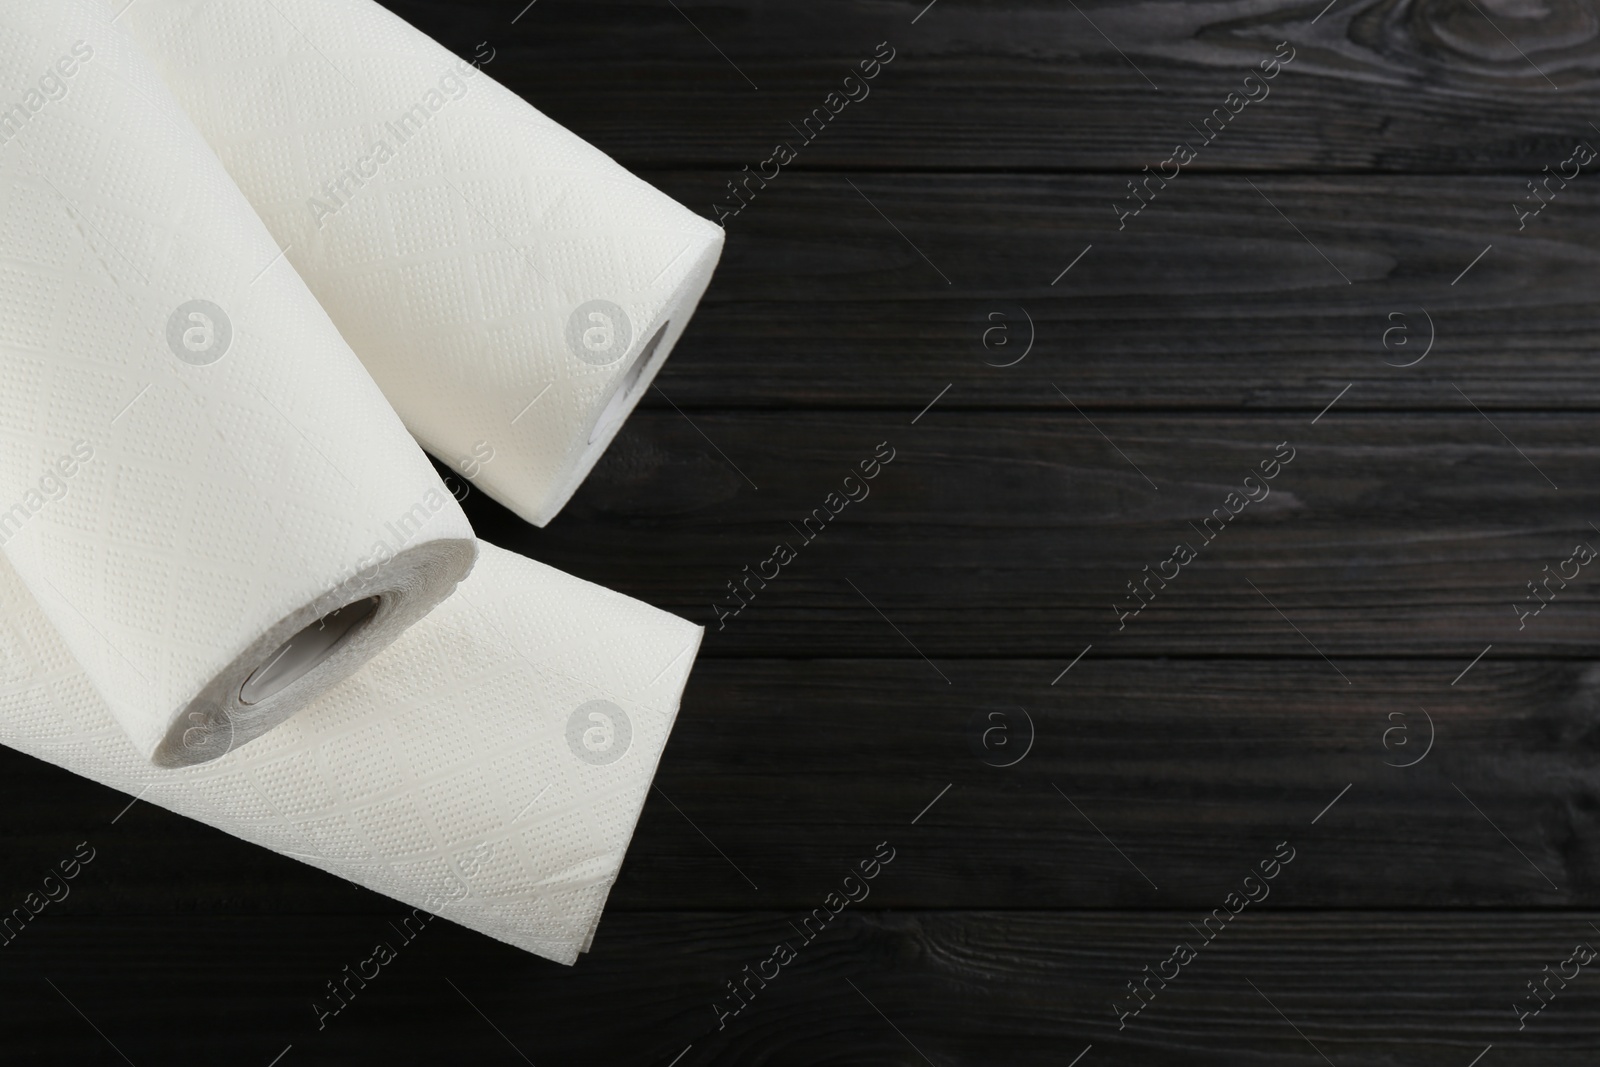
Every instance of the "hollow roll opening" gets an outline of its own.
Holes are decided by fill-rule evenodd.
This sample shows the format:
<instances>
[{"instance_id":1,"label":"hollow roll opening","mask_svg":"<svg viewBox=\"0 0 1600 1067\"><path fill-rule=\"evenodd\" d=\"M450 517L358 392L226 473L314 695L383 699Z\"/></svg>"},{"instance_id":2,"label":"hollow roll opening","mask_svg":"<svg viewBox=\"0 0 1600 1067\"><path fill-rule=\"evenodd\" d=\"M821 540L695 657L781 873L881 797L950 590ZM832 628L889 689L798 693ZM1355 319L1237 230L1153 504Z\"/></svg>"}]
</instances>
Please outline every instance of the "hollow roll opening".
<instances>
[{"instance_id":1,"label":"hollow roll opening","mask_svg":"<svg viewBox=\"0 0 1600 1067\"><path fill-rule=\"evenodd\" d=\"M477 542L468 536L435 537L406 546L370 570L347 575L337 586L323 586L267 627L190 700L177 709L167 733L151 757L156 766L168 767L190 766L216 760L268 732L356 672L451 593L476 560ZM465 523L450 520L449 526L465 529Z\"/></svg>"},{"instance_id":2,"label":"hollow roll opening","mask_svg":"<svg viewBox=\"0 0 1600 1067\"><path fill-rule=\"evenodd\" d=\"M323 616L307 626L281 645L244 682L238 694L243 705L254 705L280 692L306 675L372 619L382 598L374 596L353 602Z\"/></svg>"},{"instance_id":3,"label":"hollow roll opening","mask_svg":"<svg viewBox=\"0 0 1600 1067\"><path fill-rule=\"evenodd\" d=\"M670 321L662 324L651 337L620 381L598 418L587 442L591 444L607 434L631 407L633 395L643 379L644 373L670 325Z\"/></svg>"}]
</instances>

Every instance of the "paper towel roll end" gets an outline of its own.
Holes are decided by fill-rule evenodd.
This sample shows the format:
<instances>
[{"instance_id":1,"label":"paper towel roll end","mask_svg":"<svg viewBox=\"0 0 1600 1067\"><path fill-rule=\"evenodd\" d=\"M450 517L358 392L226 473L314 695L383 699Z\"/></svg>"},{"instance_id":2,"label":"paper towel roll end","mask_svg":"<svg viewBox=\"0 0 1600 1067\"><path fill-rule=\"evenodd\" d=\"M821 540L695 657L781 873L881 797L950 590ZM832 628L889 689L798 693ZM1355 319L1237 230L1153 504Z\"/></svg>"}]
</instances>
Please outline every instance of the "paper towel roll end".
<instances>
[{"instance_id":1,"label":"paper towel roll end","mask_svg":"<svg viewBox=\"0 0 1600 1067\"><path fill-rule=\"evenodd\" d=\"M158 766L179 767L209 762L264 734L360 668L453 592L475 563L477 544L471 539L443 538L408 547L380 565L370 579L361 573L286 617L259 637L203 690L177 717L151 759ZM325 610L329 602L341 605L331 611Z\"/></svg>"},{"instance_id":2,"label":"paper towel roll end","mask_svg":"<svg viewBox=\"0 0 1600 1067\"><path fill-rule=\"evenodd\" d=\"M524 463L502 463L486 469L475 484L533 526L545 527L572 497L602 455L665 364L688 325L720 259L724 231L705 220L697 220L704 224L699 247L685 262L682 275L637 335L646 339L616 377L611 389L581 437L577 437L561 464L562 472L552 481L547 470ZM532 446L511 450L520 455L535 454ZM449 455L425 440L425 444L437 454Z\"/></svg>"}]
</instances>

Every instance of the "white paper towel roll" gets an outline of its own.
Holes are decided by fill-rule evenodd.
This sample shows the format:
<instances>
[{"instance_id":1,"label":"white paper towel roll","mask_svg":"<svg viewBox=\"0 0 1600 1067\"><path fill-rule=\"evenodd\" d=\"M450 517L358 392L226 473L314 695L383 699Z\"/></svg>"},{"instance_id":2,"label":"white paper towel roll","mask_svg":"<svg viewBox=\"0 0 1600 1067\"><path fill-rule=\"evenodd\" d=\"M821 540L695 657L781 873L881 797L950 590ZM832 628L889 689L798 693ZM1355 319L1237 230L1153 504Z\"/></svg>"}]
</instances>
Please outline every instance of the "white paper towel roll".
<instances>
[{"instance_id":1,"label":"white paper towel roll","mask_svg":"<svg viewBox=\"0 0 1600 1067\"><path fill-rule=\"evenodd\" d=\"M683 331L714 269L722 244L722 229L677 204L371 0L137 0L122 16L391 402L424 446L528 521L543 526L565 504L619 428Z\"/></svg>"},{"instance_id":2,"label":"white paper towel roll","mask_svg":"<svg viewBox=\"0 0 1600 1067\"><path fill-rule=\"evenodd\" d=\"M167 766L201 762L266 731L355 669L448 594L471 567L475 546L466 520L385 400L144 56L97 0L0 1L0 544L139 754Z\"/></svg>"},{"instance_id":3,"label":"white paper towel roll","mask_svg":"<svg viewBox=\"0 0 1600 1067\"><path fill-rule=\"evenodd\" d=\"M702 629L660 610L485 544L477 566L452 597L351 677L266 737L200 767L154 768L132 747L21 582L0 560L0 743L558 962L571 964L587 945L632 833L699 645Z\"/></svg>"}]
</instances>

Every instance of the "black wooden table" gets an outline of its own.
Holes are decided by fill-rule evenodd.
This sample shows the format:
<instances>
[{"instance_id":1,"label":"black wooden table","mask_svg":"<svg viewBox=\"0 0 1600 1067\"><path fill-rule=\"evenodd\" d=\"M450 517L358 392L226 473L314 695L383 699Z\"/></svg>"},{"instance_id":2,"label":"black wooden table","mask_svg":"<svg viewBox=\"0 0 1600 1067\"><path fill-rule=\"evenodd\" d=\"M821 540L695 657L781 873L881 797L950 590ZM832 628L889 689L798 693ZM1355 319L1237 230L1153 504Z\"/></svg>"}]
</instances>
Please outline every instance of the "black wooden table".
<instances>
[{"instance_id":1,"label":"black wooden table","mask_svg":"<svg viewBox=\"0 0 1600 1067\"><path fill-rule=\"evenodd\" d=\"M695 210L726 221L728 248L709 295L652 394L562 517L540 532L475 495L467 507L483 537L709 625L679 721L591 954L570 970L440 922L320 1032L310 1001L386 932L400 905L160 810L127 798L11 752L0 753L5 899L19 898L81 840L98 853L71 893L0 955L0 1062L766 1065L1589 1065L1600 1052L1599 574L1577 546L1600 545L1596 276L1600 260L1600 10L1577 0L1346 0L1110 3L1103 0L634 0L397 0L394 9L465 56L490 47L489 73ZM743 584L781 542L795 557L766 585Z\"/></svg>"}]
</instances>

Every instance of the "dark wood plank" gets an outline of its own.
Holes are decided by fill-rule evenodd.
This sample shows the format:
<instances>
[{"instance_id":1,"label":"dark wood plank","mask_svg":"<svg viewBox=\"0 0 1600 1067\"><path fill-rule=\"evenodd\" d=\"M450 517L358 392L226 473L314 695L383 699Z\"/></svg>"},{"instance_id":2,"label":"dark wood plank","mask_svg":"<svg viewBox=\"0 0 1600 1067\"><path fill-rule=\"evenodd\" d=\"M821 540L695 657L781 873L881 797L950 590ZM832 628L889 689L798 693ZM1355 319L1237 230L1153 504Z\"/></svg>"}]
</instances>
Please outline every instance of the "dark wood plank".
<instances>
[{"instance_id":1,"label":"dark wood plank","mask_svg":"<svg viewBox=\"0 0 1600 1067\"><path fill-rule=\"evenodd\" d=\"M1323 3L1121 4L1109 0L1047 5L941 0L918 19L928 0L830 0L798 6L768 0L668 5L622 0L542 0L511 23L525 4L483 0L445 5L425 0L391 0L390 6L467 57L485 40L497 50L489 72L557 119L629 165L757 164L884 39L898 57L804 152L796 166L982 169L1057 168L1136 171L1163 158L1217 107L1285 40L1296 56L1268 86L1271 95L1243 109L1193 165L1204 168L1427 171L1537 170L1590 131L1596 100L1597 28L1590 8L1572 0L1525 6L1340 0L1318 19Z\"/></svg>"},{"instance_id":2,"label":"dark wood plank","mask_svg":"<svg viewBox=\"0 0 1600 1067\"><path fill-rule=\"evenodd\" d=\"M846 910L719 1031L712 1005L745 965L756 966L782 938L799 943L784 912L668 912L615 917L603 928L593 955L569 971L440 923L428 927L319 1031L310 1004L328 981L368 956L400 912L336 918L171 918L141 922L54 918L5 951L0 1004L8 1054L30 1064L121 1064L111 1042L133 1062L268 1062L292 1045L283 1062L668 1064L721 1065L1064 1065L1092 1044L1087 1065L1296 1065L1463 1067L1492 1043L1494 1064L1574 1066L1592 1064L1600 1046L1600 1013L1587 968L1519 1033L1513 1005L1542 967L1559 965L1580 941L1595 945L1594 913L1282 912L1269 901L1245 910L1120 1032L1114 1007L1127 982L1166 959L1204 913L1180 910L1127 917L1076 913Z\"/></svg>"},{"instance_id":3,"label":"dark wood plank","mask_svg":"<svg viewBox=\"0 0 1600 1067\"><path fill-rule=\"evenodd\" d=\"M1322 661L1100 661L1087 656L1053 687L1060 665L1028 661L954 664L947 687L920 662L702 663L657 781L683 812L651 798L613 904L639 908L700 901L733 908L778 896L800 907L826 890L855 850L889 837L905 858L873 891L883 906L1164 907L1173 898L1204 907L1277 841L1307 842L1298 880L1283 888L1285 906L1393 905L1435 907L1594 903L1600 899L1600 856L1594 844L1600 805L1589 775L1596 743L1592 724L1600 677L1589 663L1481 664L1457 685L1432 662L1344 661L1349 687ZM730 861L763 889L752 893ZM707 847L703 831L729 859Z\"/></svg>"},{"instance_id":4,"label":"dark wood plank","mask_svg":"<svg viewBox=\"0 0 1600 1067\"><path fill-rule=\"evenodd\" d=\"M1410 410L1459 406L1455 384L1484 408L1559 410L1600 408L1600 369L1582 355L1600 345L1600 324L1590 285L1600 263L1600 178L1579 178L1521 231L1511 203L1526 192L1520 178L1275 177L1185 175L1119 230L1115 205L1128 196L1121 176L868 175L794 174L774 183L731 222L723 265L659 384L677 405L691 407L893 407L914 414L948 383L945 407L1070 408L1048 384L1054 380L1084 409L1295 409L1313 414L1349 382L1348 410ZM707 214L724 177L720 172L670 172L651 176L682 201Z\"/></svg>"},{"instance_id":5,"label":"dark wood plank","mask_svg":"<svg viewBox=\"0 0 1600 1067\"><path fill-rule=\"evenodd\" d=\"M1452 675L1491 642L1495 657L1593 654L1600 589L1584 571L1521 631L1515 604L1535 605L1527 585L1568 558L1600 512L1591 472L1600 454L1589 416L1496 413L1492 422L1456 394L1456 413L1352 414L1336 407L1313 426L1309 415L1214 416L1161 414L979 413L933 409L915 424L907 413L638 412L569 508L549 528L535 531L475 493L466 503L478 531L488 539L711 626L703 654L881 656L1069 658L1091 642L1099 655L1431 655ZM1249 506L1206 545L1200 526L1284 440L1297 451L1260 504ZM885 440L897 451L861 501L849 505L808 543L797 528ZM1199 553L1142 612L1124 624L1118 614L1138 605L1127 583L1159 572L1181 542ZM773 573L773 547L782 541L797 555L764 590L743 569ZM737 609L732 581L749 606L719 623L719 610Z\"/></svg>"},{"instance_id":6,"label":"dark wood plank","mask_svg":"<svg viewBox=\"0 0 1600 1067\"><path fill-rule=\"evenodd\" d=\"M1286 907L1600 905L1599 803L1591 777L1600 676L1590 662L1483 662L1452 688L1455 666L1416 660L1341 660L1350 687L1322 660L1108 660L1089 655L1052 687L1063 663L1028 660L947 663L948 687L921 660L706 660L698 665L610 907L613 912L667 908L810 908L874 844L887 838L901 856L872 892L874 907L1207 908L1280 839L1306 847L1276 899ZM81 839L100 852L74 889L73 906L87 914L360 912L382 906L381 897L142 803L111 825L127 798L9 751L0 756L0 801L31 816L10 830L0 897L18 899ZM1437 730L1432 750L1424 707Z\"/></svg>"}]
</instances>

